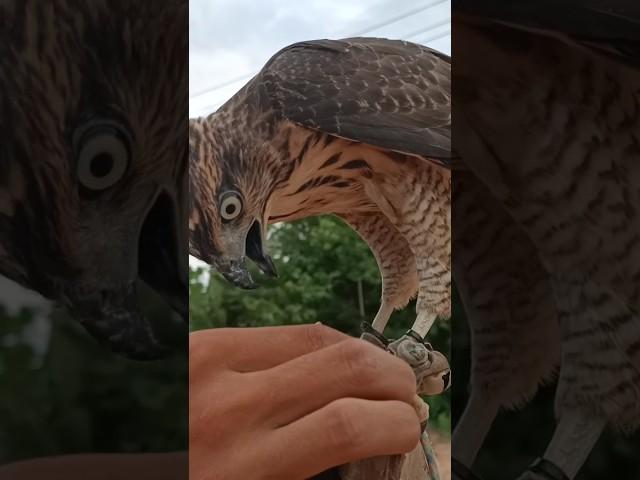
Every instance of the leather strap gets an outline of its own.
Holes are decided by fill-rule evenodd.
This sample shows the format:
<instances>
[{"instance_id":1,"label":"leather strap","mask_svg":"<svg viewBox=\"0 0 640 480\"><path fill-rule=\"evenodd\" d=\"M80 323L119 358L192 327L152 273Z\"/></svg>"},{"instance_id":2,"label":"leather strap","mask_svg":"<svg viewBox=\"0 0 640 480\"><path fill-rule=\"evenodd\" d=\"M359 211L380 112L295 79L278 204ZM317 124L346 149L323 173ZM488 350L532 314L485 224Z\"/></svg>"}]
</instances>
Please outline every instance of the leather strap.
<instances>
[{"instance_id":1,"label":"leather strap","mask_svg":"<svg viewBox=\"0 0 640 480\"><path fill-rule=\"evenodd\" d=\"M410 329L404 334L406 335L413 338L414 339L419 343L423 344L429 351L433 351L434 350L431 344L429 343L422 337L416 332L414 330Z\"/></svg>"},{"instance_id":2,"label":"leather strap","mask_svg":"<svg viewBox=\"0 0 640 480\"><path fill-rule=\"evenodd\" d=\"M453 477L454 480L483 480L475 474L467 467L463 464L452 457L451 462Z\"/></svg>"},{"instance_id":3,"label":"leather strap","mask_svg":"<svg viewBox=\"0 0 640 480\"><path fill-rule=\"evenodd\" d=\"M562 470L556 465L552 462L543 458L537 458L531 465L528 469L530 471L542 475L550 480L570 480L563 470Z\"/></svg>"},{"instance_id":4,"label":"leather strap","mask_svg":"<svg viewBox=\"0 0 640 480\"><path fill-rule=\"evenodd\" d=\"M376 344L382 348L386 349L390 342L386 337L372 327L372 325L367 322L363 321L361 324L361 329L362 333L361 338L370 342Z\"/></svg>"}]
</instances>

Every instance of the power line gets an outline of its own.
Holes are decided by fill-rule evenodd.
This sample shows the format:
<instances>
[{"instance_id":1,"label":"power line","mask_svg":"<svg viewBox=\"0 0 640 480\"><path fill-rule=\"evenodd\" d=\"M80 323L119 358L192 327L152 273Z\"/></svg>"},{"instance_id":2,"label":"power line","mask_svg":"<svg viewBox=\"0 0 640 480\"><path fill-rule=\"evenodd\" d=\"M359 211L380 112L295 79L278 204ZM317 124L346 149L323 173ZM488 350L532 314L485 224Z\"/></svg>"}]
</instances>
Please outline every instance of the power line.
<instances>
[{"instance_id":1,"label":"power line","mask_svg":"<svg viewBox=\"0 0 640 480\"><path fill-rule=\"evenodd\" d=\"M370 26L362 30L348 36L353 37L361 36L389 25L397 22L406 18L443 3L447 2L449 0L437 0L435 1L421 6L397 16L389 19L384 22Z\"/></svg>"},{"instance_id":2,"label":"power line","mask_svg":"<svg viewBox=\"0 0 640 480\"><path fill-rule=\"evenodd\" d=\"M347 35L347 37L354 37L361 36L397 22L443 3L449 2L449 0L436 0L411 10L395 17L393 17L383 22L370 26L363 30ZM243 80L248 79L258 73L259 70L236 77L221 83L198 91L189 96L189 99L197 97L231 85ZM426 28L415 32L415 36L426 32L430 28ZM451 22L449 18L445 22L441 22L442 24Z\"/></svg>"},{"instance_id":3,"label":"power line","mask_svg":"<svg viewBox=\"0 0 640 480\"><path fill-rule=\"evenodd\" d=\"M404 35L400 38L408 40L413 37L415 37L437 29L441 27L450 25L452 19L448 18L442 21L433 23L426 27L414 31Z\"/></svg>"},{"instance_id":4,"label":"power line","mask_svg":"<svg viewBox=\"0 0 640 480\"><path fill-rule=\"evenodd\" d=\"M430 43L435 41L446 37L451 35L451 30L449 29L444 32L430 37L428 37L418 41L418 43L425 45L427 45Z\"/></svg>"},{"instance_id":5,"label":"power line","mask_svg":"<svg viewBox=\"0 0 640 480\"><path fill-rule=\"evenodd\" d=\"M204 89L198 91L189 96L189 98L194 98L202 95L211 91L217 90L231 85L240 81L248 78L256 74L257 72L246 74L231 79L216 85L212 87L208 87Z\"/></svg>"}]
</instances>

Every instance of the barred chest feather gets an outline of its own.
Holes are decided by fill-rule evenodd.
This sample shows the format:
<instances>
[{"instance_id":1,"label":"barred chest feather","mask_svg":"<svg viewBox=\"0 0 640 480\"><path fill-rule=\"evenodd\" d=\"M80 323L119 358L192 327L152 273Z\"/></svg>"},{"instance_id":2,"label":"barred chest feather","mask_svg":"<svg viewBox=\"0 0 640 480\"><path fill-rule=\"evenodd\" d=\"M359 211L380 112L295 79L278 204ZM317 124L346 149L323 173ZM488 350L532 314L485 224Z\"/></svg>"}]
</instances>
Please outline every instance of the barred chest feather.
<instances>
[{"instance_id":1,"label":"barred chest feather","mask_svg":"<svg viewBox=\"0 0 640 480\"><path fill-rule=\"evenodd\" d=\"M281 182L270 201L270 222L290 221L310 216L330 213L343 214L374 213L382 210L389 216L399 216L408 207L419 207L412 199L413 194L424 196L422 191L434 176L432 170L433 166L421 159L400 153L382 150L375 147L285 123L278 138L281 143L281 149L295 165L286 181Z\"/></svg>"}]
</instances>

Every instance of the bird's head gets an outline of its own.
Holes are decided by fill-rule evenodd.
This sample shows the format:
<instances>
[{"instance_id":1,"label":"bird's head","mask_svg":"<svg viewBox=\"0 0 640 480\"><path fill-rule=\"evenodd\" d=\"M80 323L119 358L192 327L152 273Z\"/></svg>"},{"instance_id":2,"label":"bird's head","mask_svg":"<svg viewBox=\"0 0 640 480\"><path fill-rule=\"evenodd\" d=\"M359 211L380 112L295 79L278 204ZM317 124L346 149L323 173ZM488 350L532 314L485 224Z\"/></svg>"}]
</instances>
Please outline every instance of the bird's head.
<instances>
[{"instance_id":1,"label":"bird's head","mask_svg":"<svg viewBox=\"0 0 640 480\"><path fill-rule=\"evenodd\" d=\"M278 156L267 143L258 142L254 145L234 141L233 133L227 134L224 117L219 113L204 119L190 120L189 138L190 144L190 250L192 254L214 267L233 285L246 289L252 289L258 287L247 268L247 259L251 260L266 274L273 277L277 276L276 268L266 249L266 233L269 216L269 205L274 183L274 166L278 162L271 162L269 156Z\"/></svg>"},{"instance_id":2,"label":"bird's head","mask_svg":"<svg viewBox=\"0 0 640 480\"><path fill-rule=\"evenodd\" d=\"M186 122L186 72L184 67L187 47L183 24L186 20L186 2L168 2L161 8L132 0L117 4L80 5L75 2L31 2L28 8L0 5L0 15L16 28L0 31L0 187L0 273L64 306L92 335L115 351L136 359L152 359L169 352L157 336L157 318L145 315L137 289L143 281L185 319L188 315L188 268L186 256L186 230L179 227L186 222L188 158ZM44 22L37 19L55 17L80 18L77 22ZM157 57L168 59L159 66Z\"/></svg>"}]
</instances>

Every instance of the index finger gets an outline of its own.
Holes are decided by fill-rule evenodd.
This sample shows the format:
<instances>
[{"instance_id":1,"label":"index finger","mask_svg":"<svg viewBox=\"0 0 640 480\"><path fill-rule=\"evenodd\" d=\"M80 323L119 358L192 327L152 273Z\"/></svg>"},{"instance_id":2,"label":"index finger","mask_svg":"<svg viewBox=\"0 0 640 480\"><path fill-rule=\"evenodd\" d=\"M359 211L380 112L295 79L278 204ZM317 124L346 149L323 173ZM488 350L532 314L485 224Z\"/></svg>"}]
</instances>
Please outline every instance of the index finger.
<instances>
[{"instance_id":1,"label":"index finger","mask_svg":"<svg viewBox=\"0 0 640 480\"><path fill-rule=\"evenodd\" d=\"M301 356L351 338L343 333L321 324L298 325L249 328L221 328L197 331L190 334L189 347L190 345L189 360L190 368L211 367L217 365L223 365L238 372L249 372L266 370Z\"/></svg>"}]
</instances>

